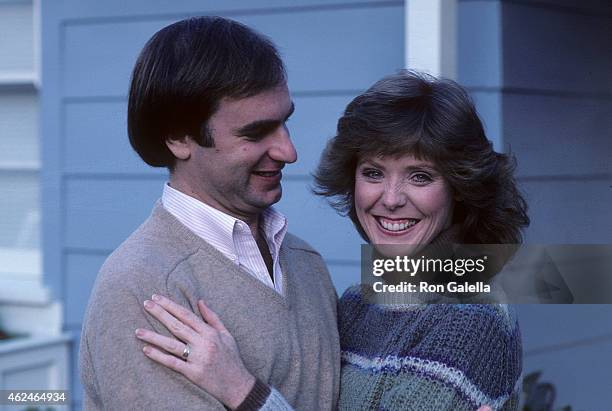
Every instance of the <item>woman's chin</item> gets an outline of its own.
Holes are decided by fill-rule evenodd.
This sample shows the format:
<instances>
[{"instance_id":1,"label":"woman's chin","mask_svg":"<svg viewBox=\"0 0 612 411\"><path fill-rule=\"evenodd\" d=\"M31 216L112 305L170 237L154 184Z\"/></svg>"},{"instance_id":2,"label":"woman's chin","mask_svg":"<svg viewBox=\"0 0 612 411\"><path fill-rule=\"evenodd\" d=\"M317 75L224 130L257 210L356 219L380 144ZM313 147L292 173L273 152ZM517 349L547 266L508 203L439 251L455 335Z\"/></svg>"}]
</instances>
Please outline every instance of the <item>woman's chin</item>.
<instances>
[{"instance_id":1,"label":"woman's chin","mask_svg":"<svg viewBox=\"0 0 612 411\"><path fill-rule=\"evenodd\" d=\"M373 240L372 245L377 249L378 253L387 257L402 256L411 256L419 252L425 248L429 241L424 241L425 236L419 226L414 226L406 230L393 232L384 228L377 224L371 232Z\"/></svg>"}]
</instances>

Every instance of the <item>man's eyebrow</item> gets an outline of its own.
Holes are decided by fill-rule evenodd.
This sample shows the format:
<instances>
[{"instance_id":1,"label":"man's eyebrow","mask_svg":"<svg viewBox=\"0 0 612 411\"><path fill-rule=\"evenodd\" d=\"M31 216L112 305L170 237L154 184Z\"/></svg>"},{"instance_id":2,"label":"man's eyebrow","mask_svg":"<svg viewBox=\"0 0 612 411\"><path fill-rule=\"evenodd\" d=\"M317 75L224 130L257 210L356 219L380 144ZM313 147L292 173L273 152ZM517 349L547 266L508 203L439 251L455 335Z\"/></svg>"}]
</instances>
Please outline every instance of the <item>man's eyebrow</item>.
<instances>
[{"instance_id":1,"label":"man's eyebrow","mask_svg":"<svg viewBox=\"0 0 612 411\"><path fill-rule=\"evenodd\" d=\"M242 136L258 132L272 130L288 120L290 116L294 113L295 109L293 101L290 108L288 112L282 120L275 119L271 119L259 120L249 123L235 130L234 134L238 136Z\"/></svg>"}]
</instances>

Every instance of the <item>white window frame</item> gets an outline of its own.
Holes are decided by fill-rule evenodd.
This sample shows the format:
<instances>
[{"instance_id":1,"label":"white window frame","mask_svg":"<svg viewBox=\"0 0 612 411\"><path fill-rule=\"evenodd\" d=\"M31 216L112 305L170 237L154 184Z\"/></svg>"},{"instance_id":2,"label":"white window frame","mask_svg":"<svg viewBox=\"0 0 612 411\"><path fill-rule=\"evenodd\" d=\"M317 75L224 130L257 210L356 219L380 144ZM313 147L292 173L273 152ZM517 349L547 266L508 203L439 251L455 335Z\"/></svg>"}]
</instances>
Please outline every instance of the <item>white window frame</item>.
<instances>
[{"instance_id":1,"label":"white window frame","mask_svg":"<svg viewBox=\"0 0 612 411\"><path fill-rule=\"evenodd\" d=\"M51 335L60 335L61 329L62 307L60 303L51 301L51 292L43 283L42 256L42 245L37 249L25 249L0 247L0 325L6 331L17 334L24 333L38 335L44 334ZM25 71L0 71L0 90L16 88L33 90L36 94L40 94L41 80L41 7L40 0L32 0L33 36L33 65L31 70ZM0 172L8 170L12 171L37 173L40 182L41 161L26 161L4 162L0 163ZM27 1L4 2L6 3L26 3ZM39 200L39 215L42 204Z\"/></svg>"}]
</instances>

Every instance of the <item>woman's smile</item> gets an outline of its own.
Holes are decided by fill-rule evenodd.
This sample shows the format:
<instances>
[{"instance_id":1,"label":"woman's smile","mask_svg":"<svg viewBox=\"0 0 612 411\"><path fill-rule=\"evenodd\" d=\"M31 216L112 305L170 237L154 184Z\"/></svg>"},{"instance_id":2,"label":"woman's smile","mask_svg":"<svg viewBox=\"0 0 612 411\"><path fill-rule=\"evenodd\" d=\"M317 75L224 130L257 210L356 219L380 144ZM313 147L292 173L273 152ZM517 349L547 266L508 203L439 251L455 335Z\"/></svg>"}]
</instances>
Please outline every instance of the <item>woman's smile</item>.
<instances>
[{"instance_id":1,"label":"woman's smile","mask_svg":"<svg viewBox=\"0 0 612 411\"><path fill-rule=\"evenodd\" d=\"M422 220L414 218L394 218L379 216L374 216L374 217L378 223L381 230L389 235L403 235L411 231L411 227L412 228Z\"/></svg>"},{"instance_id":2,"label":"woman's smile","mask_svg":"<svg viewBox=\"0 0 612 411\"><path fill-rule=\"evenodd\" d=\"M371 244L400 244L425 246L451 225L454 205L452 190L449 184L437 170L436 165L429 161L419 159L408 153L402 156L381 156L362 159L358 164L355 175L355 208L357 217Z\"/></svg>"}]
</instances>

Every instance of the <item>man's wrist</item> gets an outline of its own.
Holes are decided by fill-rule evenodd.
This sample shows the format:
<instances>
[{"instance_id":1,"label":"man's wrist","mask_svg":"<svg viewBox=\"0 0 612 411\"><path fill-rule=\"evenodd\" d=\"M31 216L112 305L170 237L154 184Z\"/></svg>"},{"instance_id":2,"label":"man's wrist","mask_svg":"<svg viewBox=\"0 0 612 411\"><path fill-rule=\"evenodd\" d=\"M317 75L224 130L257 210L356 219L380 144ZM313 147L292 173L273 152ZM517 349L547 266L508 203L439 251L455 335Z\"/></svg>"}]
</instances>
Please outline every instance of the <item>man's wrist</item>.
<instances>
[{"instance_id":1,"label":"man's wrist","mask_svg":"<svg viewBox=\"0 0 612 411\"><path fill-rule=\"evenodd\" d=\"M252 386L244 398L235 408L231 408L237 411L256 411L262 408L265 403L271 392L271 388L266 384L260 380L255 377Z\"/></svg>"}]
</instances>

